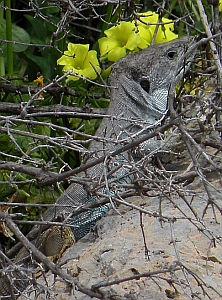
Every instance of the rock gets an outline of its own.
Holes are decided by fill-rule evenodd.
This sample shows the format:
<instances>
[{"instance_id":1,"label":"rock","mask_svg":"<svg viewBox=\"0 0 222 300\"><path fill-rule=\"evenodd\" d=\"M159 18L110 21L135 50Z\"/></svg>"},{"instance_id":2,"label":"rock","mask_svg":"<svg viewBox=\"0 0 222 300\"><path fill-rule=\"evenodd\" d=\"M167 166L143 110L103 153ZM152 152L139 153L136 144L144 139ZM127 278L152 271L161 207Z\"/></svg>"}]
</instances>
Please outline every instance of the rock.
<instances>
[{"instance_id":1,"label":"rock","mask_svg":"<svg viewBox=\"0 0 222 300\"><path fill-rule=\"evenodd\" d=\"M119 214L113 210L108 213L106 217L99 221L93 232L89 234L66 251L59 264L63 270L74 276L81 284L89 288L95 285L113 282L113 284L100 288L104 294L104 298L109 297L116 300L123 299L154 300L175 299L182 300L194 298L204 299L204 292L211 299L222 299L222 263L220 239L222 235L221 216L218 210L213 211L210 205L202 221L202 215L207 202L207 194L201 190L195 189L195 198L191 185L183 197L179 197L175 194L170 194L165 197L132 197L126 201L146 210L152 214L142 214L142 220L138 210L121 205L118 209ZM52 299L64 300L69 299L88 300L92 298L76 290L72 290L69 285L49 272L45 279L39 277L38 282L42 288L42 294L35 298L31 293L28 299L45 299L46 292L50 293ZM161 220L154 215L161 210L163 216ZM216 202L221 205L221 200L214 191ZM146 246L149 251L149 256L146 255ZM194 183L193 188L197 187L199 183ZM134 280L132 276L137 276ZM213 239L217 236L218 240ZM144 229L144 238L142 233Z\"/></svg>"}]
</instances>

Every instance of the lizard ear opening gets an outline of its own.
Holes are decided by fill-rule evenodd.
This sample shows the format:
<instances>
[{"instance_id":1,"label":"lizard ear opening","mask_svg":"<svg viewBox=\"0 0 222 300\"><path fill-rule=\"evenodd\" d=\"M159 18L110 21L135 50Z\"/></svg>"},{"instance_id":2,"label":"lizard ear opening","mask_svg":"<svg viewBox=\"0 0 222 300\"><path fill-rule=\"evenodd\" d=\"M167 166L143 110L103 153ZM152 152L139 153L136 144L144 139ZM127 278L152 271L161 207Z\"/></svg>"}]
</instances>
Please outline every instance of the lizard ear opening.
<instances>
[{"instance_id":1,"label":"lizard ear opening","mask_svg":"<svg viewBox=\"0 0 222 300\"><path fill-rule=\"evenodd\" d=\"M167 52L167 57L171 60L175 59L175 58L177 54L177 53L178 52L174 51L171 50Z\"/></svg>"},{"instance_id":2,"label":"lizard ear opening","mask_svg":"<svg viewBox=\"0 0 222 300\"><path fill-rule=\"evenodd\" d=\"M140 85L148 94L150 90L150 83L147 79L143 79L142 81L141 79Z\"/></svg>"}]
</instances>

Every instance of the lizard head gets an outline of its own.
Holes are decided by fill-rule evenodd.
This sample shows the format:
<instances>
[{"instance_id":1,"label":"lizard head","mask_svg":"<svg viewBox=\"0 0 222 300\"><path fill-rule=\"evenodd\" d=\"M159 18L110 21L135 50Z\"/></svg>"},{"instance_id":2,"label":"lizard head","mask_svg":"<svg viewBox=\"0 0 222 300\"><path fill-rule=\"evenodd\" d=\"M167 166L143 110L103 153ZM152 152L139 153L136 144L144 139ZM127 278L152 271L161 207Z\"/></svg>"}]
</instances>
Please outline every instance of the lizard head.
<instances>
[{"instance_id":1,"label":"lizard head","mask_svg":"<svg viewBox=\"0 0 222 300\"><path fill-rule=\"evenodd\" d=\"M132 114L135 116L135 111L140 110L139 116L146 117L150 119L151 123L156 120L160 119L166 110L167 106L168 91L172 82L179 81L187 70L194 55L194 53L185 56L190 46L193 42L193 38L186 37L166 43L153 45L142 51L127 56L114 64L110 77L110 83L113 88L113 94L117 93L121 94L121 99L118 99L124 101L128 114L130 109ZM131 100L129 106L129 98ZM128 108L126 103L127 98Z\"/></svg>"}]
</instances>

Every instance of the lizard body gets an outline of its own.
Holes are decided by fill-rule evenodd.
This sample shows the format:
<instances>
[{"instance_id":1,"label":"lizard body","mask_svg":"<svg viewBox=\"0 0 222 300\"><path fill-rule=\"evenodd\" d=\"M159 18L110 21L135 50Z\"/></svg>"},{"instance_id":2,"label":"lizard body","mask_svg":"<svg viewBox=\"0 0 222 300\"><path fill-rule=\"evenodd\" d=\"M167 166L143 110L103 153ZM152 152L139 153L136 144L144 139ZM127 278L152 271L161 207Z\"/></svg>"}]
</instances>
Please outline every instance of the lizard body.
<instances>
[{"instance_id":1,"label":"lizard body","mask_svg":"<svg viewBox=\"0 0 222 300\"><path fill-rule=\"evenodd\" d=\"M114 150L153 129L164 115L167 109L168 90L172 81L178 81L189 64L178 65L179 60L186 52L191 42L190 38L185 37L168 43L155 45L151 46L147 49L137 53L129 55L113 65L109 81L111 88L110 104L107 113L108 117L104 118L96 134L97 138L92 141L89 148L90 155L84 159L84 163L94 161L108 154ZM116 157L110 157L102 163L97 164L90 168L85 172L81 174L82 177L92 179L92 185L87 187L73 182L68 188L56 201L56 205L48 209L43 215L43 221L50 221L61 218L73 227L53 226L44 233L34 242L37 246L45 255L54 257L64 250L64 246L69 246L88 233L95 224L109 209L109 204L94 208L73 217L74 210L96 199L91 194L94 188L93 181L97 186L107 178L107 173L112 172L108 179L108 186L104 182L104 186L98 189L100 193L111 195L116 192L109 185L109 180L121 178L127 182L133 182L133 176L128 176L128 169L124 166L130 162L130 156L129 152L125 152ZM142 145L144 148L153 149L157 148L156 139L151 139ZM10 293L3 282L2 277L0 280L0 295L5 295ZM17 262L24 258L24 247L17 256L16 261ZM18 291L22 291L28 283L23 286L17 285ZM63 232L64 228L70 228ZM111 171L116 168L116 171Z\"/></svg>"},{"instance_id":2,"label":"lizard body","mask_svg":"<svg viewBox=\"0 0 222 300\"><path fill-rule=\"evenodd\" d=\"M147 49L137 53L129 55L113 65L109 81L111 87L110 104L106 114L113 117L113 121L110 117L104 118L96 133L97 138L91 142L89 149L91 155L82 163L88 163L108 154L122 145L128 143L138 136L144 134L158 125L158 121L162 118L167 109L167 104L168 92L170 85L173 80L178 81L184 73L185 64L178 67L178 60L187 50L191 42L190 38L185 37L168 43L151 46ZM73 183L68 188L58 199L55 207L48 209L44 215L44 220L49 220L72 213L74 209L94 199L88 193L83 185ZM89 168L84 174L80 174L85 178L92 178L99 182L106 176L104 169L104 162ZM126 151L120 157L110 158L106 166L108 170L112 169L118 160L129 161L128 154ZM152 139L144 143L144 147L150 149L156 148L156 140ZM118 178L119 173L123 174L128 172L122 171L112 174L112 178ZM74 228L74 234L77 240L81 237L81 233L78 234ZM93 221L96 217L91 210L91 218ZM98 208L98 213L103 214L102 210ZM103 210L107 211L106 205ZM97 141L99 137L101 141ZM57 205L61 205L60 209Z\"/></svg>"}]
</instances>

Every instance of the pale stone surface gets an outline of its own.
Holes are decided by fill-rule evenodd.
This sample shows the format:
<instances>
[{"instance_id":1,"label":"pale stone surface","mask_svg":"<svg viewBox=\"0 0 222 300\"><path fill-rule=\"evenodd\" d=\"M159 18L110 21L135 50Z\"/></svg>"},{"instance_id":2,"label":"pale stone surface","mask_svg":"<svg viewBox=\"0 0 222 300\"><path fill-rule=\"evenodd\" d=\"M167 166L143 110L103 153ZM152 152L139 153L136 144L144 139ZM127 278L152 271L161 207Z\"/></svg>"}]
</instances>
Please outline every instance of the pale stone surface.
<instances>
[{"instance_id":1,"label":"pale stone surface","mask_svg":"<svg viewBox=\"0 0 222 300\"><path fill-rule=\"evenodd\" d=\"M107 216L98 222L94 234L91 233L67 250L60 263L62 268L77 278L79 282L89 288L95 284L117 280L139 274L167 269L171 266L179 266L176 262L180 261L185 268L171 273L162 273L152 278L141 277L140 279L127 281L100 289L114 299L162 300L171 298L182 300L191 299L192 295L196 295L201 299L205 299L201 286L197 284L197 279L211 299L222 299L222 255L221 247L217 242L213 243L212 238L213 234L218 237L222 237L221 215L216 212L219 224L215 221L211 206L207 211L205 218L197 223L197 219L184 201L176 196L171 195L174 205L165 197L161 198L161 206L164 217L168 217L162 223L156 218L143 214L142 222L145 233L146 243L150 253L149 261L145 256L145 250L140 221L140 214L137 210L124 206L117 208L121 215L111 210ZM43 284L44 289L49 291L52 299L66 300L70 299L89 300L90 297L70 288L70 287L49 272L46 278L48 285L47 289L44 281L41 277L38 282ZM189 186L190 201L194 190L196 195L192 203L195 212L201 218L203 210L206 204L206 193L202 192L198 181ZM159 212L160 198L156 197L133 197L127 201L153 212ZM37 297L31 294L29 299L46 299L46 295L42 294ZM173 284L175 288L163 278L174 280L178 284ZM220 206L222 202L215 191L215 199ZM191 222L183 216L193 218ZM173 217L180 218L173 222ZM97 239L93 238L96 233ZM221 295L218 295L215 290Z\"/></svg>"}]
</instances>

